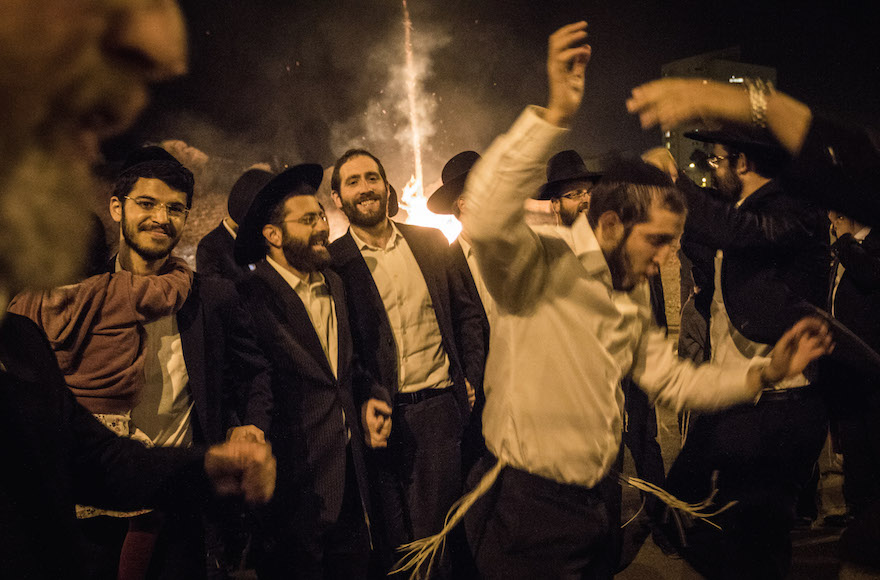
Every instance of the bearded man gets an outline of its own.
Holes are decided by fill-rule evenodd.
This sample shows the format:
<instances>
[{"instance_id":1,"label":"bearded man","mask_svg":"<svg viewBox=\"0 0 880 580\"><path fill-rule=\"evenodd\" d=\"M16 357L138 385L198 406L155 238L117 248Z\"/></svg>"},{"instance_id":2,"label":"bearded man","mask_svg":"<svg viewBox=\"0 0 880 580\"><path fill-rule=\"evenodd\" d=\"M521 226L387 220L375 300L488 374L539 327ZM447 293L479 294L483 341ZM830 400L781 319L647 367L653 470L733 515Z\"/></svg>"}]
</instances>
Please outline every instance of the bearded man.
<instances>
[{"instance_id":1,"label":"bearded man","mask_svg":"<svg viewBox=\"0 0 880 580\"><path fill-rule=\"evenodd\" d=\"M45 289L74 280L81 270L91 223L92 181L89 168L98 161L98 141L127 127L147 102L147 83L168 79L186 71L185 27L175 0L148 2L133 0L3 0L0 22L0 237L0 313L5 313L8 298L23 289ZM266 501L274 486L274 460L267 446L250 443L223 444L206 450L173 448L147 449L137 442L117 437L76 402L66 386L44 335L30 321L12 314L0 314L0 428L6 475L0 483L0 553L4 574L16 578L78 578L84 575L84 559L74 518L75 502L113 509L136 509L144 506L175 510L202 504L211 488L222 494L244 492L249 500ZM158 237L149 246L168 242ZM161 233L170 240L170 228Z\"/></svg>"},{"instance_id":2,"label":"bearded man","mask_svg":"<svg viewBox=\"0 0 880 580\"><path fill-rule=\"evenodd\" d=\"M240 295L255 321L258 342L272 363L273 420L269 437L279 458L279 491L270 506L256 551L260 578L365 579L370 550L367 481L362 437L352 391L354 355L342 279L329 269L329 229L323 208L315 197L324 172L319 165L297 165L272 178L256 195L240 227L234 250L239 264L256 264L252 274L239 283Z\"/></svg>"},{"instance_id":3,"label":"bearded man","mask_svg":"<svg viewBox=\"0 0 880 580\"><path fill-rule=\"evenodd\" d=\"M551 227L534 230L526 224L523 203L541 182L541 169L566 133L583 99L585 70L592 53L586 41L586 21L567 25L550 36L547 68L550 88L547 108L528 107L506 134L498 137L471 171L464 193L467 203L462 214L463 229L472 240L480 271L499 311L493 323L484 384L486 403L483 416L483 432L491 457L478 464L471 476L474 482L485 474L474 495L490 488L490 495L479 499L465 516L468 540L483 578L589 577L611 578L617 562L609 562L611 531L609 527L606 485L616 485L611 468L620 447L623 397L619 381L628 375L651 397L674 408L691 407L706 410L751 403L762 389L801 372L805 363L831 348L827 328L814 318L801 321L781 338L771 359L698 366L677 359L664 332L652 321L646 277L656 275L683 231L687 212L682 194L660 170L637 161L610 167L592 193L589 210L569 227Z\"/></svg>"},{"instance_id":4,"label":"bearded man","mask_svg":"<svg viewBox=\"0 0 880 580\"><path fill-rule=\"evenodd\" d=\"M389 187L382 163L367 150L348 150L335 164L331 180L331 193L335 203L349 218L350 230L330 246L335 268L344 280L356 352L371 380L354 394L361 407L363 427L377 474L375 481L384 535L391 549L415 539L438 532L443 527L444 515L461 491L461 439L473 402L473 393L466 381L456 346L449 285L451 262L448 242L439 230L392 222L388 216ZM479 325L479 307L463 295L460 315ZM451 575L448 559L443 562L439 574ZM393 560L393 553L385 551L388 566Z\"/></svg>"}]
</instances>

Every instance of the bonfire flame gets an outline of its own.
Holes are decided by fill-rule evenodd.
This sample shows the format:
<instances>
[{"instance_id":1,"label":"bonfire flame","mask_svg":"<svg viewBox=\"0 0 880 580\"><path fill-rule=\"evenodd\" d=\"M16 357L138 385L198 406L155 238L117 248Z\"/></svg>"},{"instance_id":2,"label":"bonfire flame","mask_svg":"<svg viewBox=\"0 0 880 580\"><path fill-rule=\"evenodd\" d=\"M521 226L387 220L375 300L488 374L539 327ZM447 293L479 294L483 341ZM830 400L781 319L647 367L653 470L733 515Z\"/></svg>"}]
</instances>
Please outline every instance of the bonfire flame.
<instances>
[{"instance_id":1,"label":"bonfire flame","mask_svg":"<svg viewBox=\"0 0 880 580\"><path fill-rule=\"evenodd\" d=\"M432 212L427 208L427 198L424 194L422 183L413 175L405 187L399 201L400 208L407 212L406 223L439 228L451 243L459 234L461 230L461 223L451 215L439 215Z\"/></svg>"},{"instance_id":2,"label":"bonfire flame","mask_svg":"<svg viewBox=\"0 0 880 580\"><path fill-rule=\"evenodd\" d=\"M453 216L436 214L427 209L427 198L424 193L421 152L421 138L422 132L419 125L418 102L421 95L421 79L415 66L412 39L413 26L410 17L406 0L403 0L405 42L404 45L406 57L406 87L408 102L412 145L414 161L414 174L404 189L399 201L399 206L407 212L406 223L439 228L451 243L457 237L461 229L461 225Z\"/></svg>"}]
</instances>

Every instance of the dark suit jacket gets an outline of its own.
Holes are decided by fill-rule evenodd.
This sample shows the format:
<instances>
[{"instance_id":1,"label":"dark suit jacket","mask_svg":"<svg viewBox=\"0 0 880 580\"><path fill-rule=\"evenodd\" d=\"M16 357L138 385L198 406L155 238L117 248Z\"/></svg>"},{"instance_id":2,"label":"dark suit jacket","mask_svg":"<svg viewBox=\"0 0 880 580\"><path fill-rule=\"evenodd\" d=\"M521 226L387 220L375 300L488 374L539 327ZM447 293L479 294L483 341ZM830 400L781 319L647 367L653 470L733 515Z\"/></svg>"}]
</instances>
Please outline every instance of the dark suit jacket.
<instances>
[{"instance_id":1,"label":"dark suit jacket","mask_svg":"<svg viewBox=\"0 0 880 580\"><path fill-rule=\"evenodd\" d=\"M485 363L489 348L489 336L490 328L487 316L460 241L456 239L450 246L450 271L449 280L452 302L452 309L456 340L466 376L477 391L478 399L482 394L482 387Z\"/></svg>"},{"instance_id":2,"label":"dark suit jacket","mask_svg":"<svg viewBox=\"0 0 880 580\"><path fill-rule=\"evenodd\" d=\"M834 244L833 249L844 269L834 300L834 316L864 341L875 351L880 352L880 230L873 228L861 244L851 235L844 235Z\"/></svg>"},{"instance_id":3,"label":"dark suit jacket","mask_svg":"<svg viewBox=\"0 0 880 580\"><path fill-rule=\"evenodd\" d=\"M274 400L272 428L269 434L279 465L279 486L273 505L289 520L292 512L297 515L297 525L311 529L310 524L336 522L342 503L346 473L347 428L351 435L350 444L363 504L367 505L367 484L364 460L364 441L359 425L359 411L353 399L354 355L342 281L333 271L323 271L336 308L338 353L337 376L334 376L304 305L294 290L270 264L262 260L251 276L238 285L241 295L254 320L258 341L272 364L272 385Z\"/></svg>"},{"instance_id":4,"label":"dark suit jacket","mask_svg":"<svg viewBox=\"0 0 880 580\"><path fill-rule=\"evenodd\" d=\"M190 388L194 403L193 434L194 442L203 444L223 441L230 427L251 424L268 433L270 427L272 403L270 367L255 339L250 314L244 308L234 286L230 281L215 277L204 277L196 272L189 296L176 316ZM110 263L110 272L115 266L115 256Z\"/></svg>"},{"instance_id":5,"label":"dark suit jacket","mask_svg":"<svg viewBox=\"0 0 880 580\"><path fill-rule=\"evenodd\" d=\"M237 264L234 258L234 248L235 240L221 223L201 239L197 245L196 258L196 270L203 276L217 276L236 283L245 278L250 271L250 267Z\"/></svg>"},{"instance_id":6,"label":"dark suit jacket","mask_svg":"<svg viewBox=\"0 0 880 580\"><path fill-rule=\"evenodd\" d=\"M397 347L384 305L371 273L349 230L346 234L333 242L330 247L334 267L344 282L356 352L366 373L372 378L370 391L356 390L355 397L359 404L372 397L392 404L398 386ZM451 308L449 282L449 246L443 234L437 229L396 223L419 265L430 295L442 337L442 345L448 356L455 395L465 423L470 412L463 369L458 356Z\"/></svg>"},{"instance_id":7,"label":"dark suit jacket","mask_svg":"<svg viewBox=\"0 0 880 580\"><path fill-rule=\"evenodd\" d=\"M772 181L751 194L738 209L733 203L707 193L683 177L678 183L687 198L688 210L683 247L695 266L707 272L714 272L712 261L716 249L724 250L724 258L721 276L722 292L728 314L735 328L747 338L759 343L772 344L793 324L802 317L815 312L815 307L824 305L828 249L827 235L828 227L824 211L811 202L795 198L783 191L777 182ZM710 287L700 292L711 292Z\"/></svg>"},{"instance_id":8,"label":"dark suit jacket","mask_svg":"<svg viewBox=\"0 0 880 580\"><path fill-rule=\"evenodd\" d=\"M0 371L0 438L4 472L0 480L0 559L3 577L40 579L77 578L82 574L82 553L78 552L78 534L73 505L79 503L115 509L133 509L145 506L172 509L202 505L211 492L203 471L203 452L196 449L164 448L147 449L138 442L118 437L102 425L83 407L79 405L65 384L48 341L31 320L8 313L0 326L0 358L6 370Z\"/></svg>"}]
</instances>

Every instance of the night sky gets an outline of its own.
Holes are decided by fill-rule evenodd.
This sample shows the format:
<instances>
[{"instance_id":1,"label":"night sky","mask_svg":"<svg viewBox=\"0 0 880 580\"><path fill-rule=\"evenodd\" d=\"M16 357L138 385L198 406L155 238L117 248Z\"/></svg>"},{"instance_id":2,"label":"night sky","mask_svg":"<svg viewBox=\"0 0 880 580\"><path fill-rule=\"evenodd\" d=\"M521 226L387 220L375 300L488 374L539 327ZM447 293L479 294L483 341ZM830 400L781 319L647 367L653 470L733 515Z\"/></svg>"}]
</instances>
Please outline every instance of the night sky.
<instances>
[{"instance_id":1,"label":"night sky","mask_svg":"<svg viewBox=\"0 0 880 580\"><path fill-rule=\"evenodd\" d=\"M593 58L587 73L587 95L570 143L586 157L615 151L638 152L660 143L659 132L643 132L625 110L624 101L632 87L658 76L664 62L739 45L744 61L777 67L779 88L813 105L815 109L851 122L880 126L880 51L877 47L878 17L828 2L819 7L801 1L789 9L775 2L617 2L409 0L418 63L427 64L422 88L425 120L430 133L422 139L426 183L437 180L444 161L464 149L482 150L511 123L525 104L543 104L546 99L545 61L547 36L562 24L588 19ZM402 5L394 0L309 1L275 0L181 0L190 30L191 71L187 77L155 89L153 103L130 133L110 144L107 156L148 139L180 138L214 156L244 167L255 162L331 164L350 145L366 146L384 160L392 183L402 186L413 172L405 95L400 73L404 62Z\"/></svg>"}]
</instances>

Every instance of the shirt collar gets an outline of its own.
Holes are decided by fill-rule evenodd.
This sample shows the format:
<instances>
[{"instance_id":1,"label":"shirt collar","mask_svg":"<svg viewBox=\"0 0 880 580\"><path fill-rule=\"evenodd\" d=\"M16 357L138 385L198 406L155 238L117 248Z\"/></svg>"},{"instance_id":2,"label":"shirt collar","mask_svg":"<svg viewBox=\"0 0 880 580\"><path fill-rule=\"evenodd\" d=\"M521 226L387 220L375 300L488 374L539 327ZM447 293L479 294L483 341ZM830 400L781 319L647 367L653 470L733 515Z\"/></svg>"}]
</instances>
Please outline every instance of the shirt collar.
<instances>
[{"instance_id":1,"label":"shirt collar","mask_svg":"<svg viewBox=\"0 0 880 580\"><path fill-rule=\"evenodd\" d=\"M325 279L322 273L317 271L310 273L308 282L291 272L267 255L266 258L267 263L272 266L295 291L303 291L316 288L324 285Z\"/></svg>"},{"instance_id":2,"label":"shirt collar","mask_svg":"<svg viewBox=\"0 0 880 580\"><path fill-rule=\"evenodd\" d=\"M233 239L237 239L237 234L229 225L226 218L224 218L221 222L221 223L229 234L230 234Z\"/></svg>"},{"instance_id":3,"label":"shirt collar","mask_svg":"<svg viewBox=\"0 0 880 580\"><path fill-rule=\"evenodd\" d=\"M356 233L350 226L349 230L359 250L363 251L364 249L375 250L388 250L394 247L398 241L402 236L394 221L389 219L390 225L391 223L392 233L385 248L379 248L371 245L359 237Z\"/></svg>"},{"instance_id":4,"label":"shirt collar","mask_svg":"<svg viewBox=\"0 0 880 580\"><path fill-rule=\"evenodd\" d=\"M595 235L587 220L585 213L581 213L572 225L568 232L570 236L572 249L590 276L600 275L604 278L607 276L607 281L610 285L610 271L601 248Z\"/></svg>"},{"instance_id":5,"label":"shirt collar","mask_svg":"<svg viewBox=\"0 0 880 580\"><path fill-rule=\"evenodd\" d=\"M472 245L468 242L460 235L457 238L462 248L463 254L465 255L466 259L471 257L473 250Z\"/></svg>"}]
</instances>

